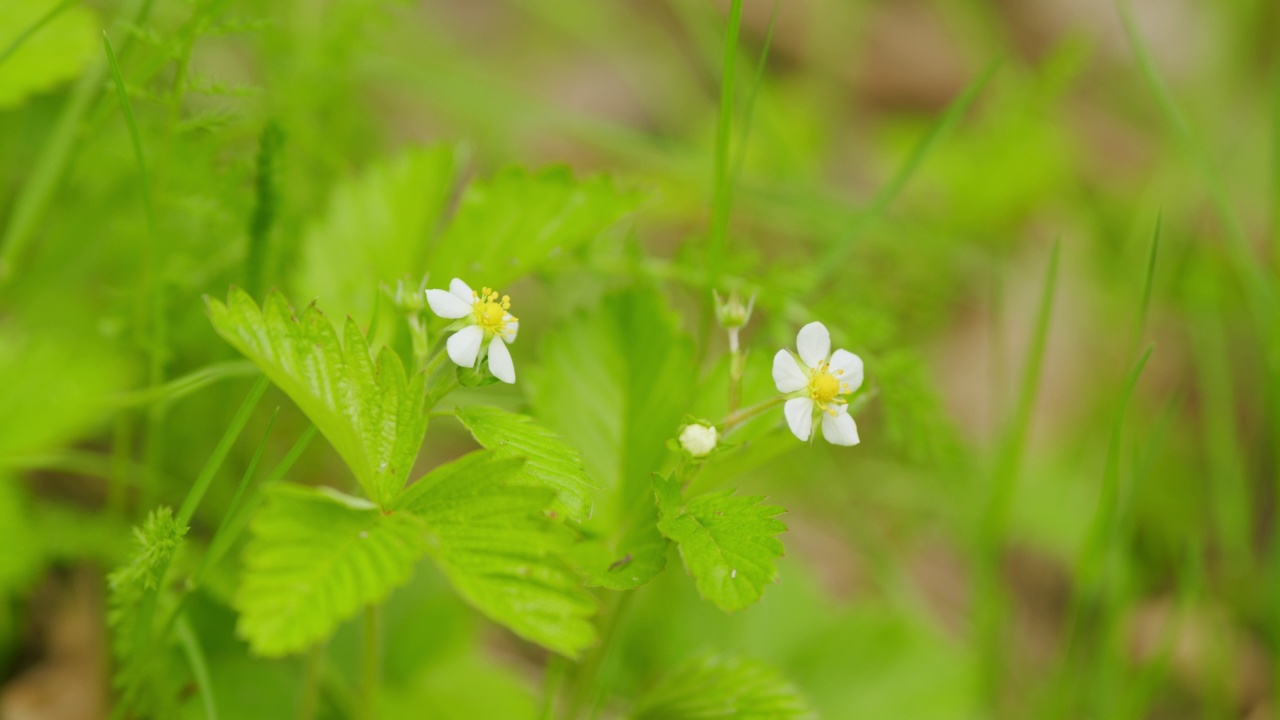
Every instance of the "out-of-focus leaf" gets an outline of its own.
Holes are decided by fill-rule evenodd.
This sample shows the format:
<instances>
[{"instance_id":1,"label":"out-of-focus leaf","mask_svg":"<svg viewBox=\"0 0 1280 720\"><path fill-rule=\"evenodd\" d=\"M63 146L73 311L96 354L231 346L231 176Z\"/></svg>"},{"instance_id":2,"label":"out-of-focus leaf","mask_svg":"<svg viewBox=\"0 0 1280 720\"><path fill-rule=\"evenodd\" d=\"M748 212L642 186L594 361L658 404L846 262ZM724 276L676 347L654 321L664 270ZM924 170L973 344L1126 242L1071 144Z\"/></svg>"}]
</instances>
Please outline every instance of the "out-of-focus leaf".
<instances>
[{"instance_id":1,"label":"out-of-focus leaf","mask_svg":"<svg viewBox=\"0 0 1280 720\"><path fill-rule=\"evenodd\" d=\"M60 10L57 15L27 36L13 54L0 63L0 109L19 105L30 95L51 89L77 76L98 51L97 22L91 11L79 4ZM6 50L25 33L60 4L64 0L14 0L0 4L0 54Z\"/></svg>"},{"instance_id":2,"label":"out-of-focus leaf","mask_svg":"<svg viewBox=\"0 0 1280 720\"><path fill-rule=\"evenodd\" d=\"M563 441L559 436L537 424L530 417L487 406L458 407L455 414L483 447L495 450L503 457L520 457L526 460L521 475L531 483L557 491L558 509L571 520L584 521L591 513L591 490L600 486L585 473L579 453Z\"/></svg>"},{"instance_id":3,"label":"out-of-focus leaf","mask_svg":"<svg viewBox=\"0 0 1280 720\"><path fill-rule=\"evenodd\" d=\"M780 507L760 504L764 497L735 496L729 491L707 493L682 503L679 482L672 477L656 477L653 481L659 509L658 529L677 544L686 568L695 578L700 594L727 612L743 609L760 599L766 585L776 581L775 560L783 554L782 543L773 536L786 531L786 526L774 517L785 511Z\"/></svg>"},{"instance_id":4,"label":"out-of-focus leaf","mask_svg":"<svg viewBox=\"0 0 1280 720\"><path fill-rule=\"evenodd\" d=\"M817 717L799 690L774 669L762 663L735 658L712 657L684 665L665 677L639 704L631 720L810 720Z\"/></svg>"},{"instance_id":5,"label":"out-of-focus leaf","mask_svg":"<svg viewBox=\"0 0 1280 720\"><path fill-rule=\"evenodd\" d=\"M295 402L328 439L354 473L368 496L383 506L401 490L411 471L426 430L427 417L422 408L424 390L421 373L408 379L398 354L386 347L379 353L375 367L365 337L349 317L346 323L342 343L326 316L312 303L299 318L280 294L271 291L261 311L245 291L232 287L226 304L206 297L209 316L220 335L252 361Z\"/></svg>"},{"instance_id":6,"label":"out-of-focus leaf","mask_svg":"<svg viewBox=\"0 0 1280 720\"><path fill-rule=\"evenodd\" d=\"M332 311L352 315L367 323L371 320L380 282L391 285L405 276L417 279L425 272L426 251L433 235L437 232L454 189L458 161L457 152L451 145L412 150L384 163L374 165L359 176L334 188L326 213L308 230L301 246L302 261L294 278L294 288L304 297L318 298Z\"/></svg>"},{"instance_id":7,"label":"out-of-focus leaf","mask_svg":"<svg viewBox=\"0 0 1280 720\"><path fill-rule=\"evenodd\" d=\"M407 491L398 502L395 514L414 513L426 523L429 553L442 568L455 588L481 612L524 638L572 658L596 640L596 632L589 620L596 610L595 600L580 586L578 577L559 557L572 541L572 531L544 516L556 496L550 488L529 486L521 476L524 460L482 450L434 470Z\"/></svg>"},{"instance_id":8,"label":"out-of-focus leaf","mask_svg":"<svg viewBox=\"0 0 1280 720\"><path fill-rule=\"evenodd\" d=\"M541 344L541 365L531 372L531 398L537 415L581 450L588 472L606 486L597 517L583 528L589 541L573 553L574 560L592 583L618 589L644 585L665 565L666 544L655 529L650 475L663 469L669 457L665 442L674 435L690 402L696 382L692 345L653 291L638 289L608 296L597 312L570 317Z\"/></svg>"},{"instance_id":9,"label":"out-of-focus leaf","mask_svg":"<svg viewBox=\"0 0 1280 720\"><path fill-rule=\"evenodd\" d=\"M426 550L422 521L409 512L384 512L372 503L325 488L318 489L284 483L269 489L266 503L251 525L253 538L244 553L244 578L233 602L241 614L237 629L258 655L277 656L300 651L327 637L339 623L356 614L364 606L382 601L392 589L408 581L414 565Z\"/></svg>"},{"instance_id":10,"label":"out-of-focus leaf","mask_svg":"<svg viewBox=\"0 0 1280 720\"><path fill-rule=\"evenodd\" d=\"M500 287L574 250L613 225L639 203L639 195L620 191L608 178L596 177L578 180L566 168L553 168L532 174L512 167L489 180L475 183L465 192L457 213L432 250L429 269L438 284L456 276L492 287Z\"/></svg>"}]
</instances>

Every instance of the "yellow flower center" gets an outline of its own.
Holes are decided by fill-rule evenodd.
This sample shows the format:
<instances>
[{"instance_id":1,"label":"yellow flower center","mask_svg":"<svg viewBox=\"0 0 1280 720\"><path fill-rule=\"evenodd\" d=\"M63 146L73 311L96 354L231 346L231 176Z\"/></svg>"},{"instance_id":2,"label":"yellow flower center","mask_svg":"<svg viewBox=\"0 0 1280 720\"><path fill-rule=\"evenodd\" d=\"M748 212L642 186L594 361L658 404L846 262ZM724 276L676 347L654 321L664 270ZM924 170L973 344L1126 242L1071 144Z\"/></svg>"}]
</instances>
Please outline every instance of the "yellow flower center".
<instances>
[{"instance_id":1,"label":"yellow flower center","mask_svg":"<svg viewBox=\"0 0 1280 720\"><path fill-rule=\"evenodd\" d=\"M831 372L827 361L822 361L810 371L810 378L808 388L808 393L820 409L833 415L837 413L836 406L845 404L845 399L838 397L851 391L849 385L838 377L843 374L843 370Z\"/></svg>"},{"instance_id":2,"label":"yellow flower center","mask_svg":"<svg viewBox=\"0 0 1280 720\"><path fill-rule=\"evenodd\" d=\"M480 293L473 293L473 311L476 322L488 335L494 334L505 335L507 323L516 321L515 317L509 315L510 301L509 296L503 295L499 301L499 294L486 286Z\"/></svg>"}]
</instances>

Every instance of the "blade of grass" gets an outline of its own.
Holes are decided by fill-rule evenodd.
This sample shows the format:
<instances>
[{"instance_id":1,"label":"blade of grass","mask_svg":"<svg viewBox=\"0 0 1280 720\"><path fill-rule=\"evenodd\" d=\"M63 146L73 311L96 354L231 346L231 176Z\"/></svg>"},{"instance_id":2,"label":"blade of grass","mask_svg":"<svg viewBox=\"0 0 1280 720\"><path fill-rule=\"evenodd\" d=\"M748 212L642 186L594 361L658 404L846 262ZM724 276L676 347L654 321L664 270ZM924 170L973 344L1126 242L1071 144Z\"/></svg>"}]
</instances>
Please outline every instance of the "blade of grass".
<instances>
[{"instance_id":1,"label":"blade of grass","mask_svg":"<svg viewBox=\"0 0 1280 720\"><path fill-rule=\"evenodd\" d=\"M170 403L194 393L218 381L231 378L252 376L258 373L256 366L250 361L237 360L213 364L158 386L120 394L113 398L114 405L121 408L145 405L161 402Z\"/></svg>"},{"instance_id":2,"label":"blade of grass","mask_svg":"<svg viewBox=\"0 0 1280 720\"><path fill-rule=\"evenodd\" d=\"M159 279L160 249L150 177L141 137L116 56L108 35L103 31L103 42L113 82L131 139L138 167L148 233L147 252L142 271L142 290L139 294L138 325L148 359L148 386L154 388L163 383L166 336L163 289ZM142 487L142 507L151 506L158 491L157 472L162 460L162 450L164 406L152 404L147 410L147 431L145 436L144 463L147 468Z\"/></svg>"},{"instance_id":3,"label":"blade of grass","mask_svg":"<svg viewBox=\"0 0 1280 720\"><path fill-rule=\"evenodd\" d=\"M742 12L742 0L732 0L727 23L721 72L721 82L713 167L713 190L711 208L711 224L708 241L708 287L717 287L723 270L723 262L727 247L727 229L732 200L732 190L730 172L730 161L733 119L735 107L735 82L739 32Z\"/></svg>"},{"instance_id":4,"label":"blade of grass","mask_svg":"<svg viewBox=\"0 0 1280 720\"><path fill-rule=\"evenodd\" d=\"M27 40L64 11L77 4L81 0L65 0L63 2L50 9L16 37L0 54L0 64L2 64L12 56Z\"/></svg>"},{"instance_id":5,"label":"blade of grass","mask_svg":"<svg viewBox=\"0 0 1280 720\"><path fill-rule=\"evenodd\" d=\"M981 689L993 712L998 706L1004 662L1003 625L1007 602L1001 582L1001 565L1010 508L1023 455L1043 367L1057 279L1061 244L1058 240L1053 247L1036 316L1014 411L1003 435L993 471L990 491L979 529L975 578L976 617L975 628L982 659Z\"/></svg>"},{"instance_id":6,"label":"blade of grass","mask_svg":"<svg viewBox=\"0 0 1280 720\"><path fill-rule=\"evenodd\" d=\"M738 151L734 157L734 166L729 181L731 186L736 185L741 173L745 158L755 114L756 100L763 82L781 0L775 0L767 27L760 54L757 63L751 88L744 107L738 144Z\"/></svg>"},{"instance_id":7,"label":"blade of grass","mask_svg":"<svg viewBox=\"0 0 1280 720\"><path fill-rule=\"evenodd\" d=\"M839 270L857 235L870 221L880 216L896 198L932 152L946 139L965 116L1000 67L1001 61L997 59L988 64L984 69L947 108L915 146L887 184L883 186L846 234L843 239L832 244L828 249L818 271L820 281L827 281Z\"/></svg>"},{"instance_id":8,"label":"blade of grass","mask_svg":"<svg viewBox=\"0 0 1280 720\"><path fill-rule=\"evenodd\" d=\"M230 508L226 514L206 553L206 562L211 568L228 552L237 538L241 535L262 498L261 491L281 481L296 462L317 433L315 426L310 426L299 438L286 455L248 498L242 508Z\"/></svg>"},{"instance_id":9,"label":"blade of grass","mask_svg":"<svg viewBox=\"0 0 1280 720\"><path fill-rule=\"evenodd\" d=\"M220 541L227 530L228 521L235 516L246 489L255 472L279 412L279 406L274 411L260 442L245 471L230 504L224 512L220 523L200 564L192 575L191 586L199 586L207 569L220 558L220 553L215 553L215 549L229 547L229 542Z\"/></svg>"},{"instance_id":10,"label":"blade of grass","mask_svg":"<svg viewBox=\"0 0 1280 720\"><path fill-rule=\"evenodd\" d=\"M188 618L184 615L177 620L175 628L175 633L191 668L193 676L203 704L207 720L218 720L218 716L212 683L206 659L197 636L192 627Z\"/></svg>"},{"instance_id":11,"label":"blade of grass","mask_svg":"<svg viewBox=\"0 0 1280 720\"><path fill-rule=\"evenodd\" d=\"M1135 327L1135 331L1131 343L1130 356L1132 356L1145 335L1153 290L1155 269L1157 263L1161 232L1162 214L1158 213L1156 219L1146 268L1146 272L1138 319Z\"/></svg>"},{"instance_id":12,"label":"blade of grass","mask_svg":"<svg viewBox=\"0 0 1280 720\"><path fill-rule=\"evenodd\" d=\"M256 382L229 425L189 491L177 515L177 523L187 526L197 507L228 454L232 446L247 423L269 383L266 377L262 376Z\"/></svg>"}]
</instances>

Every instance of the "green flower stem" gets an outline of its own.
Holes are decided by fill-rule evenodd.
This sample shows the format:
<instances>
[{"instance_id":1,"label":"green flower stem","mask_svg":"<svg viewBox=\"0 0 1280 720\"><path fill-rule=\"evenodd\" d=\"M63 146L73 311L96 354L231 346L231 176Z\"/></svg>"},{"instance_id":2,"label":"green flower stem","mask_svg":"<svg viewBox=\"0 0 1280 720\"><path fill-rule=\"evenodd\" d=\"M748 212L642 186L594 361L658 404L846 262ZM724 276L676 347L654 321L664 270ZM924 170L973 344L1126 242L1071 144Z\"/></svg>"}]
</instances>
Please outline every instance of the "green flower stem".
<instances>
[{"instance_id":1,"label":"green flower stem","mask_svg":"<svg viewBox=\"0 0 1280 720\"><path fill-rule=\"evenodd\" d=\"M415 369L419 371L424 371L437 361L441 354L439 354L429 360L431 348L427 325L419 314L415 313L408 317Z\"/></svg>"},{"instance_id":2,"label":"green flower stem","mask_svg":"<svg viewBox=\"0 0 1280 720\"><path fill-rule=\"evenodd\" d=\"M729 392L729 412L730 416L737 412L741 404L741 396L742 384L745 366L745 353L739 346L738 334L739 328L728 329L730 345Z\"/></svg>"},{"instance_id":3,"label":"green flower stem","mask_svg":"<svg viewBox=\"0 0 1280 720\"><path fill-rule=\"evenodd\" d=\"M725 435L729 434L734 428L744 422L785 402L789 398L786 396L777 396L750 407L729 415L722 423L723 433Z\"/></svg>"}]
</instances>

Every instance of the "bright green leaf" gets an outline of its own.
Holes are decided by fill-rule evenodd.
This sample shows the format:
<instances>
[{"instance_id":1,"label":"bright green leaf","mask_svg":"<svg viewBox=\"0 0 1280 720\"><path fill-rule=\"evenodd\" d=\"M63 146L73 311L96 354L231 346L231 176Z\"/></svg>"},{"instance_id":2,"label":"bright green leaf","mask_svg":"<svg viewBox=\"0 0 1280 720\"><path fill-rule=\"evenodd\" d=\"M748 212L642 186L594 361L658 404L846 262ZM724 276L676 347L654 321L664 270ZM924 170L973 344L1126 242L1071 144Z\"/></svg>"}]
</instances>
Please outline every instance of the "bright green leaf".
<instances>
[{"instance_id":1,"label":"bright green leaf","mask_svg":"<svg viewBox=\"0 0 1280 720\"><path fill-rule=\"evenodd\" d=\"M480 451L434 470L404 493L397 506L422 518L428 529L429 551L460 593L485 615L525 638L571 658L596 640L595 630L589 620L596 610L595 600L579 584L578 576L559 557L572 541L571 530L546 518L545 513L555 498L551 489L529 486L521 476L523 460L491 451Z\"/></svg>"},{"instance_id":2,"label":"bright green leaf","mask_svg":"<svg viewBox=\"0 0 1280 720\"><path fill-rule=\"evenodd\" d=\"M584 521L591 513L591 490L600 486L586 474L579 454L554 433L537 424L530 417L487 406L458 407L455 414L483 447L498 451L501 456L525 458L522 474L531 484L547 487L557 492L558 510L574 521Z\"/></svg>"},{"instance_id":3,"label":"bright green leaf","mask_svg":"<svg viewBox=\"0 0 1280 720\"><path fill-rule=\"evenodd\" d=\"M631 720L810 720L817 717L797 688L774 669L760 662L732 658L710 657L678 668L664 679L639 703Z\"/></svg>"},{"instance_id":4,"label":"bright green leaf","mask_svg":"<svg viewBox=\"0 0 1280 720\"><path fill-rule=\"evenodd\" d=\"M23 40L17 50L0 64L0 109L17 105L33 94L48 90L77 76L100 49L96 29L98 23L92 12L80 5L62 9L52 20L41 26ZM25 33L60 4L63 0L22 0L0 3L0 55Z\"/></svg>"},{"instance_id":5,"label":"bright green leaf","mask_svg":"<svg viewBox=\"0 0 1280 720\"><path fill-rule=\"evenodd\" d=\"M736 496L729 491L707 493L682 503L679 482L672 477L657 477L653 480L660 516L658 526L662 533L677 543L686 568L695 578L700 594L727 612L743 609L759 600L766 585L776 581L775 560L783 554L783 545L774 535L786 531L786 526L774 517L785 511L780 507L760 504L764 497Z\"/></svg>"},{"instance_id":6,"label":"bright green leaf","mask_svg":"<svg viewBox=\"0 0 1280 720\"><path fill-rule=\"evenodd\" d=\"M569 253L609 228L638 204L639 196L619 190L608 178L599 177L577 180L566 168L554 168L531 174L521 169L512 168L501 172L491 179L473 184L465 193L455 217L434 247L429 267L437 286L455 276L464 278L476 286L502 287L519 277L542 267L549 261Z\"/></svg>"},{"instance_id":7,"label":"bright green leaf","mask_svg":"<svg viewBox=\"0 0 1280 720\"><path fill-rule=\"evenodd\" d=\"M264 506L251 524L252 539L244 554L244 578L233 602L240 614L238 631L259 655L278 656L300 651L329 636L339 623L355 615L365 605L381 602L394 588L407 582L417 561L426 552L422 520L407 512L384 512L370 502L326 488L312 488L291 483L271 486Z\"/></svg>"},{"instance_id":8,"label":"bright green leaf","mask_svg":"<svg viewBox=\"0 0 1280 720\"><path fill-rule=\"evenodd\" d=\"M326 316L312 303L299 318L278 292L269 293L262 311L244 291L232 287L226 304L206 297L209 315L219 334L250 359L295 402L328 439L354 473L368 496L380 505L385 505L401 490L415 462L428 422L423 409L423 379L420 373L408 379L397 353L384 347L374 365L366 339L352 319L347 319L342 343Z\"/></svg>"}]
</instances>

